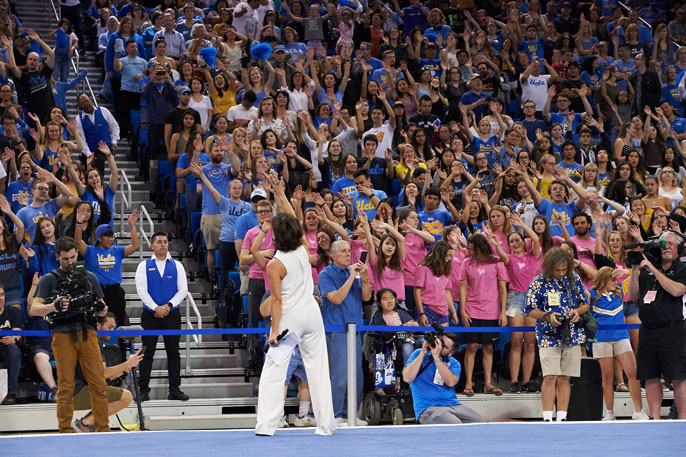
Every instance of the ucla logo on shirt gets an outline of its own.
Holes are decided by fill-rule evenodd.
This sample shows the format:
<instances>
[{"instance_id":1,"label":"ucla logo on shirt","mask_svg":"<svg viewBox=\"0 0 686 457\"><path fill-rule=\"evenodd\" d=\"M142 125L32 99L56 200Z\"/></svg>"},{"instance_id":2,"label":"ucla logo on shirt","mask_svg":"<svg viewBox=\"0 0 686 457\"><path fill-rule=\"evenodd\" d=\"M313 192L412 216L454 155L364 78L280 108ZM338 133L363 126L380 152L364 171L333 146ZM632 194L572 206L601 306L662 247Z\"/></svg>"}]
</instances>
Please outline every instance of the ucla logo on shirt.
<instances>
[{"instance_id":1,"label":"ucla logo on shirt","mask_svg":"<svg viewBox=\"0 0 686 457\"><path fill-rule=\"evenodd\" d=\"M430 220L428 221L423 221L422 226L424 230L433 235L441 234L443 231L443 223L439 220Z\"/></svg>"},{"instance_id":2,"label":"ucla logo on shirt","mask_svg":"<svg viewBox=\"0 0 686 457\"><path fill-rule=\"evenodd\" d=\"M356 204L356 211L363 211L376 209L376 207L372 204L371 200L367 203L365 203L357 199Z\"/></svg>"},{"instance_id":3,"label":"ucla logo on shirt","mask_svg":"<svg viewBox=\"0 0 686 457\"><path fill-rule=\"evenodd\" d=\"M107 255L101 254L97 254L97 259L99 268L103 270L110 270L116 266L116 259L111 253L105 254Z\"/></svg>"},{"instance_id":4,"label":"ucla logo on shirt","mask_svg":"<svg viewBox=\"0 0 686 457\"><path fill-rule=\"evenodd\" d=\"M357 190L354 184L353 185L342 188L342 192L346 195L350 195Z\"/></svg>"},{"instance_id":5,"label":"ucla logo on shirt","mask_svg":"<svg viewBox=\"0 0 686 457\"><path fill-rule=\"evenodd\" d=\"M34 224L38 222L38 220L44 217L48 216L48 214L46 214L41 211L39 211L37 215L32 218L32 221Z\"/></svg>"},{"instance_id":6,"label":"ucla logo on shirt","mask_svg":"<svg viewBox=\"0 0 686 457\"><path fill-rule=\"evenodd\" d=\"M562 221L565 226L569 225L571 222L570 218L567 212L563 211L559 211L553 208L550 221L550 225L558 225L556 219L559 217Z\"/></svg>"}]
</instances>

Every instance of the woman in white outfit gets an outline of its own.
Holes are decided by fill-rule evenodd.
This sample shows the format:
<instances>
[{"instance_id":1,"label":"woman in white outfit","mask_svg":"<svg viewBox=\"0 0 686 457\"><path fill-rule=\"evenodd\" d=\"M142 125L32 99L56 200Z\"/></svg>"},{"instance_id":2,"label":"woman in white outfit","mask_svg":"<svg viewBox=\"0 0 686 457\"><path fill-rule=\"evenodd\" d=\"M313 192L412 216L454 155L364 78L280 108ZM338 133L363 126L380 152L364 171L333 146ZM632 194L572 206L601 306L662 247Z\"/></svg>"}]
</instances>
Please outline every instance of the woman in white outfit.
<instances>
[{"instance_id":1,"label":"woman in white outfit","mask_svg":"<svg viewBox=\"0 0 686 457\"><path fill-rule=\"evenodd\" d=\"M268 341L270 347L278 346L277 336L285 329L301 338L299 345L309 383L314 413L317 423L316 434L332 435L336 428L333 410L327 348L322 317L319 307L313 296L313 282L306 241L299 223L284 193L283 183L277 181L273 186L278 211L282 212L271 220L275 246L277 251L267 268L270 284L272 321ZM267 356L259 383L256 435L272 436L277 428L282 414L284 401L283 388L289 360L285 360L277 365Z\"/></svg>"}]
</instances>

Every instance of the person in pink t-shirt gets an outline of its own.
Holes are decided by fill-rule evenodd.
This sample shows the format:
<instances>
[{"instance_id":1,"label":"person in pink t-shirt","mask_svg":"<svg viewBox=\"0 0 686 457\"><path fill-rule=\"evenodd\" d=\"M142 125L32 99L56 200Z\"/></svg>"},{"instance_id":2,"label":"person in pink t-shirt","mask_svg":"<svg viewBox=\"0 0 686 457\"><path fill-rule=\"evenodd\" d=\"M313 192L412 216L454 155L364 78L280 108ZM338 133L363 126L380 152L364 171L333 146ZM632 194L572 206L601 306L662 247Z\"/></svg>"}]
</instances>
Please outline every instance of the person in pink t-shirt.
<instances>
[{"instance_id":1,"label":"person in pink t-shirt","mask_svg":"<svg viewBox=\"0 0 686 457\"><path fill-rule=\"evenodd\" d=\"M531 327L535 325L536 320L525 316L525 310L528 287L535 277L541 270L540 242L538 237L532 229L528 227L517 213L513 213L511 220L512 224L524 232L531 241L531 249L527 251L525 239L521 231L511 233L508 239L510 250L509 255L500 248L496 238L491 240L491 244L495 245L498 254L505 265L511 282L508 293L506 313L509 326L516 327L527 326ZM514 393L527 392L536 392L539 388L530 381L535 360L536 340L535 332L512 332L509 359L509 365L511 376L511 386L510 391ZM518 381L519 377L520 365L522 366L522 384ZM524 341L524 355L522 359L522 341Z\"/></svg>"},{"instance_id":2,"label":"person in pink t-shirt","mask_svg":"<svg viewBox=\"0 0 686 457\"><path fill-rule=\"evenodd\" d=\"M379 240L378 248L375 247L369 222L364 212L360 212L359 216L363 222L365 228L368 256L368 262L371 267L369 271L373 289L375 293L385 288L396 290L398 305L404 308L405 302L404 272L403 267L406 259L405 238L391 225L376 219L371 222L376 233L385 233Z\"/></svg>"},{"instance_id":3,"label":"person in pink t-shirt","mask_svg":"<svg viewBox=\"0 0 686 457\"><path fill-rule=\"evenodd\" d=\"M450 277L452 286L450 290L453 300L459 300L460 294L460 280L459 276L464 262L468 255L467 247L467 241L460 229L456 226L447 226L443 232L442 239L450 244L454 251L452 262L452 268ZM459 303L456 302L455 305L459 316Z\"/></svg>"},{"instance_id":4,"label":"person in pink t-shirt","mask_svg":"<svg viewBox=\"0 0 686 457\"><path fill-rule=\"evenodd\" d=\"M513 231L509 216L510 216L510 212L509 207L498 205L492 207L489 213L489 219L487 225L488 231L497 237L500 247L507 253L509 253L509 246L507 242L508 235ZM493 249L493 254L496 254L495 249Z\"/></svg>"},{"instance_id":5,"label":"person in pink t-shirt","mask_svg":"<svg viewBox=\"0 0 686 457\"><path fill-rule=\"evenodd\" d=\"M406 252L406 260L403 265L404 273L405 295L405 304L409 314L415 316L416 306L414 296L415 272L419 264L426 256L428 247L435 242L433 235L420 229L419 217L416 211L411 209L405 209L400 214L398 218L399 230L405 237Z\"/></svg>"},{"instance_id":6,"label":"person in pink t-shirt","mask_svg":"<svg viewBox=\"0 0 686 457\"><path fill-rule=\"evenodd\" d=\"M542 257L553 247L560 246L564 239L558 236L551 236L550 232L549 223L545 216L538 214L540 215L535 216L532 223L532 228L539 238Z\"/></svg>"},{"instance_id":7,"label":"person in pink t-shirt","mask_svg":"<svg viewBox=\"0 0 686 457\"><path fill-rule=\"evenodd\" d=\"M468 241L469 256L462 266L460 277L460 312L463 325L467 327L493 327L507 325L506 309L507 299L507 272L504 264L492 255L492 247L482 234L474 234ZM464 340L467 344L464 363L466 378L464 394L471 397L474 393L472 376L476 352L478 348L478 344L482 344L484 374L485 378L484 393L502 395L502 391L491 384L491 375L494 343L497 338L497 333L487 332L477 332L475 333L466 333Z\"/></svg>"},{"instance_id":8,"label":"person in pink t-shirt","mask_svg":"<svg viewBox=\"0 0 686 457\"><path fill-rule=\"evenodd\" d=\"M450 279L452 267L451 262L454 252L452 248L447 242L440 240L434 244L415 272L414 294L419 325L427 326L435 322L447 326L450 320L457 323L458 318L450 291L452 285Z\"/></svg>"}]
</instances>

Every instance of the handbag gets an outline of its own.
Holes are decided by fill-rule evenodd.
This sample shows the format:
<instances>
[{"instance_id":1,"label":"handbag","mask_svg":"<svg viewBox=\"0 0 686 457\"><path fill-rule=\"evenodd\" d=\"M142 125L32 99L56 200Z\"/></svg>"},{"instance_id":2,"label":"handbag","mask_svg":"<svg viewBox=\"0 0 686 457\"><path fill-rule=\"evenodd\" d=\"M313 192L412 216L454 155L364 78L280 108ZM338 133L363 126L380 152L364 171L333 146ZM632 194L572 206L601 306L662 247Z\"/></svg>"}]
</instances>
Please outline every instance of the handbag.
<instances>
[{"instance_id":1,"label":"handbag","mask_svg":"<svg viewBox=\"0 0 686 457\"><path fill-rule=\"evenodd\" d=\"M584 329L585 334L587 341L594 339L598 329L598 322L591 312L590 307L587 312L581 315L577 325ZM569 284L568 291L572 305L576 305L576 282L572 285L570 280Z\"/></svg>"},{"instance_id":2,"label":"handbag","mask_svg":"<svg viewBox=\"0 0 686 457\"><path fill-rule=\"evenodd\" d=\"M384 344L379 353L375 354L374 370L375 372L375 387L385 388L394 386L396 383L396 373L393 359L390 351L387 345Z\"/></svg>"}]
</instances>

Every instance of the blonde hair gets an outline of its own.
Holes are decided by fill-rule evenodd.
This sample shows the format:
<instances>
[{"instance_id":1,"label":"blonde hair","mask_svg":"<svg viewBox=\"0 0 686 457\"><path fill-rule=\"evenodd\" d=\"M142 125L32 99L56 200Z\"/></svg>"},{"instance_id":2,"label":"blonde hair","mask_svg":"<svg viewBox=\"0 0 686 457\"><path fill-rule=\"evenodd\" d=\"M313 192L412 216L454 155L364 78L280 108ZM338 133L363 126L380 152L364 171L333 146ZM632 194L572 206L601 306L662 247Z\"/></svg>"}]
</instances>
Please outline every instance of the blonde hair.
<instances>
[{"instance_id":1,"label":"blonde hair","mask_svg":"<svg viewBox=\"0 0 686 457\"><path fill-rule=\"evenodd\" d=\"M586 181L585 173L582 173L582 177L579 185L583 188L592 187L599 191L602 189L599 180L598 166L594 163L589 163L584 166L584 171L591 170L595 171L596 175L594 180L591 184Z\"/></svg>"},{"instance_id":2,"label":"blonde hair","mask_svg":"<svg viewBox=\"0 0 686 457\"><path fill-rule=\"evenodd\" d=\"M593 289L600 293L604 291L610 281L613 281L612 276L614 268L607 266L603 266L605 267L600 268L594 278L593 285ZM611 292L620 297L624 296L623 295L621 288L615 280L614 287Z\"/></svg>"}]
</instances>

